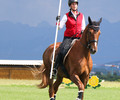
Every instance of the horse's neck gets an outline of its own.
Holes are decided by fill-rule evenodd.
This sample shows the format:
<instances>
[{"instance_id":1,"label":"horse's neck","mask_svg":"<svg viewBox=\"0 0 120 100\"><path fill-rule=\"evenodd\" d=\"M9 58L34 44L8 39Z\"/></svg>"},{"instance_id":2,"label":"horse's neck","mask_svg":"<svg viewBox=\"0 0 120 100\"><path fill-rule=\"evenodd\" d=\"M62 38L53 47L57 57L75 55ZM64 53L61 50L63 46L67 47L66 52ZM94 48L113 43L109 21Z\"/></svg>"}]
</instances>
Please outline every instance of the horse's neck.
<instances>
[{"instance_id":1,"label":"horse's neck","mask_svg":"<svg viewBox=\"0 0 120 100\"><path fill-rule=\"evenodd\" d=\"M86 28L83 33L82 37L79 41L78 39L77 45L78 47L76 48L79 48L79 52L84 52L82 54L86 56L86 57L90 55L90 52L88 48L87 47L88 44L87 39L87 34L88 28Z\"/></svg>"},{"instance_id":2,"label":"horse's neck","mask_svg":"<svg viewBox=\"0 0 120 100\"><path fill-rule=\"evenodd\" d=\"M87 39L87 29L89 28L86 28L83 33L82 38L81 37L80 41L83 45L87 46L87 42L88 44Z\"/></svg>"}]
</instances>

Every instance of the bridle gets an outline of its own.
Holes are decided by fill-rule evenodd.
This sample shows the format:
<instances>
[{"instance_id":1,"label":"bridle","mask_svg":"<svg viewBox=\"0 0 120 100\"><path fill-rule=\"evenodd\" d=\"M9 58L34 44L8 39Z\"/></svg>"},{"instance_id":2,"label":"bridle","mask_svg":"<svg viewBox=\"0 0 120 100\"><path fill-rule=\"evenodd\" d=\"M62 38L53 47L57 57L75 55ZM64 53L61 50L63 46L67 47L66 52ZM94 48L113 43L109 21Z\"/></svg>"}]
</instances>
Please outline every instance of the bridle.
<instances>
[{"instance_id":1,"label":"bridle","mask_svg":"<svg viewBox=\"0 0 120 100\"><path fill-rule=\"evenodd\" d=\"M91 45L91 43L92 43L96 42L98 45L98 40L89 40L90 35L92 34L88 33L88 37L87 35L88 39L87 38L88 42L87 45L84 44L80 42L83 46L90 49ZM89 25L88 27L88 31L90 28L97 32L99 31L100 27L99 25Z\"/></svg>"},{"instance_id":2,"label":"bridle","mask_svg":"<svg viewBox=\"0 0 120 100\"><path fill-rule=\"evenodd\" d=\"M97 32L99 31L100 27L99 25L90 25L88 26L88 30L91 29L92 29ZM98 45L98 40L89 40L89 38L91 34L89 32L88 36L89 34L88 39L88 43L87 48L90 48L91 44L92 43L96 42Z\"/></svg>"}]
</instances>

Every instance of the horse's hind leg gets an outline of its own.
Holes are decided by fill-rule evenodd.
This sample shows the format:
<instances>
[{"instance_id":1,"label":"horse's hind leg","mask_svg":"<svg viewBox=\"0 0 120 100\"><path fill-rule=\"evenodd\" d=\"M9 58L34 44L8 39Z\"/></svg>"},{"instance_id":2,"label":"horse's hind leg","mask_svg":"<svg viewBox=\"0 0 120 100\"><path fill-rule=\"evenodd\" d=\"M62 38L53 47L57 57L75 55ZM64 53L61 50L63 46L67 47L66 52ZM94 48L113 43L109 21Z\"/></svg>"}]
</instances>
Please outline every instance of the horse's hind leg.
<instances>
[{"instance_id":1,"label":"horse's hind leg","mask_svg":"<svg viewBox=\"0 0 120 100\"><path fill-rule=\"evenodd\" d=\"M57 78L54 84L54 97L56 100L56 94L58 90L59 85L63 82L62 81L63 77L60 77L58 73Z\"/></svg>"},{"instance_id":2,"label":"horse's hind leg","mask_svg":"<svg viewBox=\"0 0 120 100\"><path fill-rule=\"evenodd\" d=\"M79 91L78 92L78 96L76 100L83 100L83 95L84 89L85 89L83 84L78 75L73 75L69 78L78 86Z\"/></svg>"}]
</instances>

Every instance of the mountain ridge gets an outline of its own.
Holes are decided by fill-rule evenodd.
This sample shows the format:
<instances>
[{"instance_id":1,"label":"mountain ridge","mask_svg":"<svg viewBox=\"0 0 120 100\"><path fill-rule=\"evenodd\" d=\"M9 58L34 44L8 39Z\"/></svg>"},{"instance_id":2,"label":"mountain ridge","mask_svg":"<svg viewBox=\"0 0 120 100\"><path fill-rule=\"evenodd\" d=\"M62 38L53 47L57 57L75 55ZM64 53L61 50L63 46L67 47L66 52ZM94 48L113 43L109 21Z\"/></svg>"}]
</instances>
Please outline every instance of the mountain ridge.
<instances>
[{"instance_id":1,"label":"mountain ridge","mask_svg":"<svg viewBox=\"0 0 120 100\"><path fill-rule=\"evenodd\" d=\"M44 21L39 24L35 27L30 26L26 24L17 23L13 23L8 21L0 21L0 34L1 32L0 41L1 48L0 51L0 59L6 59L29 60L37 60L42 59L42 55L44 51L50 44L54 43L55 33L56 26L52 26L48 23ZM93 64L94 63L102 64L106 62L116 61L120 59L120 53L119 55L120 47L119 41L120 33L119 35L120 27L119 29L120 23L120 22L115 23L111 23L106 20L103 19L100 29L101 29L101 34L98 45L98 52L94 55L92 55L93 60ZM59 30L58 37L58 42L61 41L62 41L65 28L61 29L63 30Z\"/></svg>"}]
</instances>

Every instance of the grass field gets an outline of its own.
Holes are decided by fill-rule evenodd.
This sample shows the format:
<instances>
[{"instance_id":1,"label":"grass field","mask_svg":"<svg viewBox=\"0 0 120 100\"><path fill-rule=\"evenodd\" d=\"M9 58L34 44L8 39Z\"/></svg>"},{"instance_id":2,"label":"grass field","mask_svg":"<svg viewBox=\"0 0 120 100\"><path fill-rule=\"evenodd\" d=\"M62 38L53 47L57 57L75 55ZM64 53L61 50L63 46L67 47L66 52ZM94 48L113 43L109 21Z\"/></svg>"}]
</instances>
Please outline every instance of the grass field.
<instances>
[{"instance_id":1,"label":"grass field","mask_svg":"<svg viewBox=\"0 0 120 100\"><path fill-rule=\"evenodd\" d=\"M38 80L12 80L0 79L0 100L49 100L48 92L48 88L44 89L39 89L35 86L41 82ZM85 92L84 96L84 100L120 100L120 82L103 82L105 83L101 83L101 87L96 89L90 88L86 89ZM78 92L77 88L74 84L72 87L68 88L66 86L62 85L57 94L57 100L75 100L77 96L77 92Z\"/></svg>"}]
</instances>

